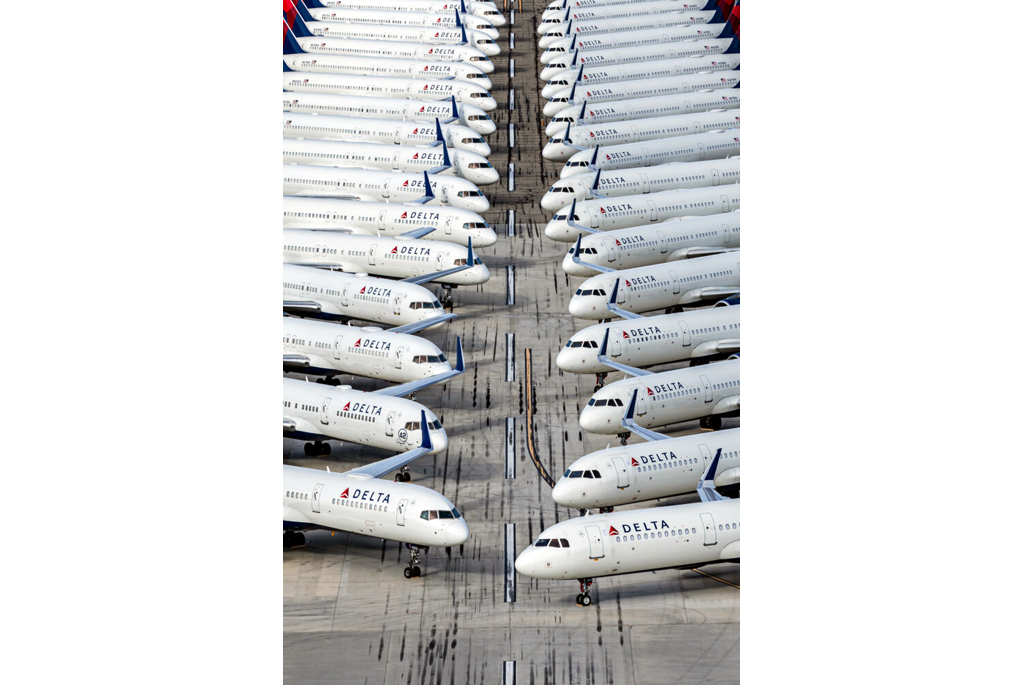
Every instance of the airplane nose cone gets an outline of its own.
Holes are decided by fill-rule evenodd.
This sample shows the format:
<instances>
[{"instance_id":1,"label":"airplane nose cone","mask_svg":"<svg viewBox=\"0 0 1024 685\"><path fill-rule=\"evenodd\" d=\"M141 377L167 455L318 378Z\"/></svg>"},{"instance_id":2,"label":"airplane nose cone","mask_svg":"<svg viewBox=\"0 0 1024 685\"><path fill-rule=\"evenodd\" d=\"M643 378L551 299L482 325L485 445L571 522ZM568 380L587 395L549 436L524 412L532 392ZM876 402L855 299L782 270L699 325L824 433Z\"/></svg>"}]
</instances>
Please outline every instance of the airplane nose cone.
<instances>
[{"instance_id":1,"label":"airplane nose cone","mask_svg":"<svg viewBox=\"0 0 1024 685\"><path fill-rule=\"evenodd\" d=\"M477 121L473 122L476 126L476 130L483 135L488 135L495 132L497 127L495 123L489 119L484 121Z\"/></svg>"},{"instance_id":2,"label":"airplane nose cone","mask_svg":"<svg viewBox=\"0 0 1024 685\"><path fill-rule=\"evenodd\" d=\"M556 143L550 142L543 147L542 156L546 159L553 161L567 161L575 151L561 143Z\"/></svg>"},{"instance_id":3,"label":"airplane nose cone","mask_svg":"<svg viewBox=\"0 0 1024 685\"><path fill-rule=\"evenodd\" d=\"M475 247L487 247L495 244L497 240L496 232L491 229L477 229L473 234L473 242Z\"/></svg>"},{"instance_id":4,"label":"airplane nose cone","mask_svg":"<svg viewBox=\"0 0 1024 685\"><path fill-rule=\"evenodd\" d=\"M536 564L536 549L531 546L518 555L515 562L515 568L518 573L528 576L534 576Z\"/></svg>"},{"instance_id":5,"label":"airplane nose cone","mask_svg":"<svg viewBox=\"0 0 1024 685\"><path fill-rule=\"evenodd\" d=\"M581 428L589 432L596 432L599 427L599 423L594 411L588 406L582 410L579 421Z\"/></svg>"},{"instance_id":6,"label":"airplane nose cone","mask_svg":"<svg viewBox=\"0 0 1024 685\"><path fill-rule=\"evenodd\" d=\"M497 104L495 98L482 98L478 106L485 111L492 111L497 108Z\"/></svg>"},{"instance_id":7,"label":"airplane nose cone","mask_svg":"<svg viewBox=\"0 0 1024 685\"><path fill-rule=\"evenodd\" d=\"M544 232L546 237L559 241L565 241L566 239L563 234L567 233L566 232L565 220L554 220L554 219L545 226Z\"/></svg>"},{"instance_id":8,"label":"airplane nose cone","mask_svg":"<svg viewBox=\"0 0 1024 685\"><path fill-rule=\"evenodd\" d=\"M547 116L553 116L563 109L569 107L571 103L565 102L556 102L552 100L545 104L542 111Z\"/></svg>"},{"instance_id":9,"label":"airplane nose cone","mask_svg":"<svg viewBox=\"0 0 1024 685\"><path fill-rule=\"evenodd\" d=\"M573 358L572 350L569 348L564 348L558 352L556 359L556 364L560 370L568 372L573 372L574 365L572 364Z\"/></svg>"},{"instance_id":10,"label":"airplane nose cone","mask_svg":"<svg viewBox=\"0 0 1024 685\"><path fill-rule=\"evenodd\" d=\"M563 259L562 266L563 269L568 275L580 277L589 277L595 275L596 271L580 265L579 265L572 261L571 255L567 254ZM591 255L584 255L584 257L594 257Z\"/></svg>"},{"instance_id":11,"label":"airplane nose cone","mask_svg":"<svg viewBox=\"0 0 1024 685\"><path fill-rule=\"evenodd\" d=\"M542 198L541 203L542 208L551 211L556 211L565 205L561 201L561 196L564 194L547 192Z\"/></svg>"},{"instance_id":12,"label":"airplane nose cone","mask_svg":"<svg viewBox=\"0 0 1024 685\"><path fill-rule=\"evenodd\" d=\"M570 314L577 317L582 317L587 313L587 308L582 298L574 295L570 300L568 307Z\"/></svg>"},{"instance_id":13,"label":"airplane nose cone","mask_svg":"<svg viewBox=\"0 0 1024 685\"><path fill-rule=\"evenodd\" d=\"M467 542L469 535L468 525L461 519L447 526L445 532L446 544L449 546L457 546Z\"/></svg>"},{"instance_id":14,"label":"airplane nose cone","mask_svg":"<svg viewBox=\"0 0 1024 685\"><path fill-rule=\"evenodd\" d=\"M442 429L438 430L430 430L429 432L433 449L429 452L432 454L437 454L443 451L447 448L448 442L446 432Z\"/></svg>"},{"instance_id":15,"label":"airplane nose cone","mask_svg":"<svg viewBox=\"0 0 1024 685\"><path fill-rule=\"evenodd\" d=\"M557 482L552 491L552 499L558 504L564 506L571 506L571 497L569 497L571 488L567 480L564 477Z\"/></svg>"},{"instance_id":16,"label":"airplane nose cone","mask_svg":"<svg viewBox=\"0 0 1024 685\"><path fill-rule=\"evenodd\" d=\"M490 168L482 170L475 181L479 185L488 185L496 183L501 179L496 169Z\"/></svg>"},{"instance_id":17,"label":"airplane nose cone","mask_svg":"<svg viewBox=\"0 0 1024 685\"><path fill-rule=\"evenodd\" d=\"M549 99L559 90L566 87L567 83L553 83L549 82L541 89L541 96Z\"/></svg>"}]
</instances>

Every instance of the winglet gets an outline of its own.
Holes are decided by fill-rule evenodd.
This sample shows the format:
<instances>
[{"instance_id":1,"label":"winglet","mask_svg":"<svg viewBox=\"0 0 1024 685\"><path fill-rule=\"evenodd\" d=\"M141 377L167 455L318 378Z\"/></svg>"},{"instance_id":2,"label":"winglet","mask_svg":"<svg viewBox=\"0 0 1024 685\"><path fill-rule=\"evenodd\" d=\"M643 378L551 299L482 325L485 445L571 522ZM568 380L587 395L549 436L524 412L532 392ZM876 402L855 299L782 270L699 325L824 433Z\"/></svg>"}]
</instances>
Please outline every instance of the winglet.
<instances>
[{"instance_id":1,"label":"winglet","mask_svg":"<svg viewBox=\"0 0 1024 685\"><path fill-rule=\"evenodd\" d=\"M573 34L569 49L570 50L574 50L575 48L575 42L576 34ZM571 26L571 20L570 22L570 28ZM567 32L568 34L568 29Z\"/></svg>"},{"instance_id":2,"label":"winglet","mask_svg":"<svg viewBox=\"0 0 1024 685\"><path fill-rule=\"evenodd\" d=\"M578 83L574 81L569 96L567 100L568 103L574 103L574 96L577 84Z\"/></svg>"},{"instance_id":3,"label":"winglet","mask_svg":"<svg viewBox=\"0 0 1024 685\"><path fill-rule=\"evenodd\" d=\"M577 120L578 124L582 124L586 113L586 108L587 100L584 100L581 109L580 114Z\"/></svg>"},{"instance_id":4,"label":"winglet","mask_svg":"<svg viewBox=\"0 0 1024 685\"><path fill-rule=\"evenodd\" d=\"M714 479L722 452L720 447L697 485L697 492L702 502L716 501L726 499L715 488L714 483Z\"/></svg>"},{"instance_id":5,"label":"winglet","mask_svg":"<svg viewBox=\"0 0 1024 685\"><path fill-rule=\"evenodd\" d=\"M421 442L420 447L428 451L429 452L433 446L429 434L428 423L426 419L425 410L421 410Z\"/></svg>"},{"instance_id":6,"label":"winglet","mask_svg":"<svg viewBox=\"0 0 1024 685\"><path fill-rule=\"evenodd\" d=\"M577 48L574 52L573 57L570 63L570 68L575 67L577 61L578 55L579 50Z\"/></svg>"},{"instance_id":7,"label":"winglet","mask_svg":"<svg viewBox=\"0 0 1024 685\"><path fill-rule=\"evenodd\" d=\"M636 377L640 376L651 375L651 372L614 361L608 358L606 353L610 332L610 328L606 328L603 340L602 345L597 356L597 361L614 369L622 372L628 375Z\"/></svg>"},{"instance_id":8,"label":"winglet","mask_svg":"<svg viewBox=\"0 0 1024 685\"><path fill-rule=\"evenodd\" d=\"M566 217L566 223L568 227L577 230L587 233L598 233L597 229L596 229L578 224L575 219L576 215L576 197L572 201L570 209Z\"/></svg>"},{"instance_id":9,"label":"winglet","mask_svg":"<svg viewBox=\"0 0 1024 685\"><path fill-rule=\"evenodd\" d=\"M460 8L461 12L466 13L467 13L466 5L464 0L460 0Z\"/></svg>"},{"instance_id":10,"label":"winglet","mask_svg":"<svg viewBox=\"0 0 1024 685\"><path fill-rule=\"evenodd\" d=\"M475 254L473 251L472 242L472 238L467 236L467 268L472 268L475 264L476 259Z\"/></svg>"},{"instance_id":11,"label":"winglet","mask_svg":"<svg viewBox=\"0 0 1024 685\"><path fill-rule=\"evenodd\" d=\"M585 66L581 64L578 72L577 73L576 82L582 82L583 73L584 67Z\"/></svg>"},{"instance_id":12,"label":"winglet","mask_svg":"<svg viewBox=\"0 0 1024 685\"><path fill-rule=\"evenodd\" d=\"M612 272L616 270L611 268L592 264L584 261L580 257L582 248L581 241L584 233L580 233L577 237L576 243L572 253L571 261L576 264L589 268L602 273Z\"/></svg>"},{"instance_id":13,"label":"winglet","mask_svg":"<svg viewBox=\"0 0 1024 685\"><path fill-rule=\"evenodd\" d=\"M455 370L459 373L464 372L465 366L463 348L461 340L461 336L457 336L457 357Z\"/></svg>"},{"instance_id":14,"label":"winglet","mask_svg":"<svg viewBox=\"0 0 1024 685\"><path fill-rule=\"evenodd\" d=\"M594 152L591 159L590 163L589 168L593 168L597 161L598 151L601 145L597 145L594 149Z\"/></svg>"},{"instance_id":15,"label":"winglet","mask_svg":"<svg viewBox=\"0 0 1024 685\"><path fill-rule=\"evenodd\" d=\"M452 116L455 120L459 120L459 113L457 109L456 100L454 94L451 98Z\"/></svg>"},{"instance_id":16,"label":"winglet","mask_svg":"<svg viewBox=\"0 0 1024 685\"><path fill-rule=\"evenodd\" d=\"M614 283L611 294L605 308L623 318L628 319L633 319L644 318L637 314L624 310L618 306L616 301L619 287L619 279L617 278Z\"/></svg>"},{"instance_id":17,"label":"winglet","mask_svg":"<svg viewBox=\"0 0 1024 685\"><path fill-rule=\"evenodd\" d=\"M443 137L440 123L439 118L435 117L435 140L430 142L430 147L445 146L445 142ZM430 173L436 173L432 169Z\"/></svg>"},{"instance_id":18,"label":"winglet","mask_svg":"<svg viewBox=\"0 0 1024 685\"><path fill-rule=\"evenodd\" d=\"M462 45L466 45L469 43L464 26L461 27L462 37L462 41L458 44Z\"/></svg>"},{"instance_id":19,"label":"winglet","mask_svg":"<svg viewBox=\"0 0 1024 685\"><path fill-rule=\"evenodd\" d=\"M436 198L430 185L429 176L425 170L423 173L424 178L425 196L424 202L428 202Z\"/></svg>"},{"instance_id":20,"label":"winglet","mask_svg":"<svg viewBox=\"0 0 1024 685\"><path fill-rule=\"evenodd\" d=\"M667 439L669 436L644 428L635 423L634 414L639 389L634 389L626 412L623 417L621 425L648 441L655 441Z\"/></svg>"},{"instance_id":21,"label":"winglet","mask_svg":"<svg viewBox=\"0 0 1024 685\"><path fill-rule=\"evenodd\" d=\"M463 28L464 26L461 20L459 12L455 12L454 14L455 18L455 24L457 28Z\"/></svg>"}]
</instances>

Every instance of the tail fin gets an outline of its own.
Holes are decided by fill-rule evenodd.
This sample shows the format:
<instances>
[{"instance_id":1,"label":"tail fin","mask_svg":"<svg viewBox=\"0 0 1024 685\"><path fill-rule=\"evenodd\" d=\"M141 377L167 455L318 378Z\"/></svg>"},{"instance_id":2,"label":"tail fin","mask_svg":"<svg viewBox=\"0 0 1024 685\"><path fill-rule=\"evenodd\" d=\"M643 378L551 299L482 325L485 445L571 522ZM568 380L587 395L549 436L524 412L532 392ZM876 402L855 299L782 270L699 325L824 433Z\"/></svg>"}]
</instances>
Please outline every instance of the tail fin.
<instances>
[{"instance_id":1,"label":"tail fin","mask_svg":"<svg viewBox=\"0 0 1024 685\"><path fill-rule=\"evenodd\" d=\"M738 37L734 31L732 27L727 21L721 24L723 27L721 33L716 37L721 38L736 38L738 41Z\"/></svg>"},{"instance_id":2,"label":"tail fin","mask_svg":"<svg viewBox=\"0 0 1024 685\"><path fill-rule=\"evenodd\" d=\"M297 37L313 37L314 34L311 32L306 24L306 21L301 12L299 14L296 18L293 24L292 29ZM298 7L302 2L293 2L293 6ZM309 17L308 10L305 14Z\"/></svg>"},{"instance_id":3,"label":"tail fin","mask_svg":"<svg viewBox=\"0 0 1024 685\"><path fill-rule=\"evenodd\" d=\"M328 8L319 1L321 0L300 0L307 3L308 7L315 9L326 9Z\"/></svg>"},{"instance_id":4,"label":"tail fin","mask_svg":"<svg viewBox=\"0 0 1024 685\"><path fill-rule=\"evenodd\" d=\"M740 53L739 39L733 38L728 48L721 54L736 54Z\"/></svg>"},{"instance_id":5,"label":"tail fin","mask_svg":"<svg viewBox=\"0 0 1024 685\"><path fill-rule=\"evenodd\" d=\"M305 52L297 42L296 38L291 29L287 29L283 54L287 55L292 54L300 54Z\"/></svg>"},{"instance_id":6,"label":"tail fin","mask_svg":"<svg viewBox=\"0 0 1024 685\"><path fill-rule=\"evenodd\" d=\"M308 9L302 0L293 0L293 4L298 12L300 18L306 22L315 21Z\"/></svg>"}]
</instances>

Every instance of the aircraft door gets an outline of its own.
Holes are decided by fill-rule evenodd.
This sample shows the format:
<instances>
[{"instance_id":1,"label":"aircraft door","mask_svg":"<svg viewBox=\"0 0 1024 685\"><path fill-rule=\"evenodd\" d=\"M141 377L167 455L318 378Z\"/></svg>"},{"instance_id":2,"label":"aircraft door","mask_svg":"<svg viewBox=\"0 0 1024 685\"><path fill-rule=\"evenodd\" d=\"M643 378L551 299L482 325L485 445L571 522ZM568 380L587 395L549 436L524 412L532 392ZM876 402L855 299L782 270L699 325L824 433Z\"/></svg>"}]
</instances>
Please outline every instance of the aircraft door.
<instances>
[{"instance_id":1,"label":"aircraft door","mask_svg":"<svg viewBox=\"0 0 1024 685\"><path fill-rule=\"evenodd\" d=\"M720 178L719 173L717 169L711 169L712 186L716 186L720 185Z\"/></svg>"},{"instance_id":2,"label":"aircraft door","mask_svg":"<svg viewBox=\"0 0 1024 685\"><path fill-rule=\"evenodd\" d=\"M400 500L396 509L396 521L397 525L401 526L405 526L405 515L408 502L409 500L405 499Z\"/></svg>"},{"instance_id":3,"label":"aircraft door","mask_svg":"<svg viewBox=\"0 0 1024 685\"><path fill-rule=\"evenodd\" d=\"M401 139L402 127L396 127L394 131L394 135L393 140L394 144L401 144ZM397 160L397 153L396 158Z\"/></svg>"},{"instance_id":4,"label":"aircraft door","mask_svg":"<svg viewBox=\"0 0 1024 685\"><path fill-rule=\"evenodd\" d=\"M404 294L396 294L394 302L394 307L393 311L394 315L401 315L401 307L404 300Z\"/></svg>"},{"instance_id":5,"label":"aircraft door","mask_svg":"<svg viewBox=\"0 0 1024 685\"><path fill-rule=\"evenodd\" d=\"M445 222L445 235L452 235L452 226L454 217L448 216Z\"/></svg>"},{"instance_id":6,"label":"aircraft door","mask_svg":"<svg viewBox=\"0 0 1024 685\"><path fill-rule=\"evenodd\" d=\"M331 398L328 397L323 400L321 416L320 420L321 424L325 425L329 425L329 414L328 414Z\"/></svg>"},{"instance_id":7,"label":"aircraft door","mask_svg":"<svg viewBox=\"0 0 1024 685\"><path fill-rule=\"evenodd\" d=\"M436 257L435 262L435 271L443 271L443 262L446 255L446 251L439 251Z\"/></svg>"},{"instance_id":8,"label":"aircraft door","mask_svg":"<svg viewBox=\"0 0 1024 685\"><path fill-rule=\"evenodd\" d=\"M705 147L703 143L699 142L697 143L698 159L703 161L705 158Z\"/></svg>"},{"instance_id":9,"label":"aircraft door","mask_svg":"<svg viewBox=\"0 0 1024 685\"><path fill-rule=\"evenodd\" d=\"M312 512L316 513L320 513L320 500L319 498L324 485L319 483L315 485L312 493L311 502Z\"/></svg>"},{"instance_id":10,"label":"aircraft door","mask_svg":"<svg viewBox=\"0 0 1024 685\"><path fill-rule=\"evenodd\" d=\"M613 457L612 460L617 476L617 486L619 489L623 489L629 486L629 476L626 464L623 458L619 457Z\"/></svg>"},{"instance_id":11,"label":"aircraft door","mask_svg":"<svg viewBox=\"0 0 1024 685\"><path fill-rule=\"evenodd\" d=\"M642 417L647 413L646 396L644 393L645 388L641 388L637 395L637 401L634 413L636 417Z\"/></svg>"},{"instance_id":12,"label":"aircraft door","mask_svg":"<svg viewBox=\"0 0 1024 685\"><path fill-rule=\"evenodd\" d=\"M640 174L641 183L642 187L642 194L648 194L650 191L650 184L648 176L645 174Z\"/></svg>"},{"instance_id":13,"label":"aircraft door","mask_svg":"<svg viewBox=\"0 0 1024 685\"><path fill-rule=\"evenodd\" d=\"M642 147L641 151L643 159L643 166L651 166L652 162L651 155L646 147Z\"/></svg>"},{"instance_id":14,"label":"aircraft door","mask_svg":"<svg viewBox=\"0 0 1024 685\"><path fill-rule=\"evenodd\" d=\"M680 281L678 277L674 271L670 270L669 274L672 284L672 294L680 294Z\"/></svg>"},{"instance_id":15,"label":"aircraft door","mask_svg":"<svg viewBox=\"0 0 1024 685\"><path fill-rule=\"evenodd\" d=\"M667 253L667 239L664 233L659 230L657 234L659 241L659 250L661 254Z\"/></svg>"},{"instance_id":16,"label":"aircraft door","mask_svg":"<svg viewBox=\"0 0 1024 685\"><path fill-rule=\"evenodd\" d=\"M617 328L611 328L609 332L609 337L610 343L608 352L610 357L617 357L621 356L621 345L622 331Z\"/></svg>"},{"instance_id":17,"label":"aircraft door","mask_svg":"<svg viewBox=\"0 0 1024 685\"><path fill-rule=\"evenodd\" d=\"M386 436L393 436L396 413L395 411L390 411L385 420L385 432Z\"/></svg>"},{"instance_id":18,"label":"aircraft door","mask_svg":"<svg viewBox=\"0 0 1024 685\"><path fill-rule=\"evenodd\" d=\"M715 529L715 525L712 514L708 513L701 513L700 517L702 521L704 529L704 546L711 546L717 544L717 538Z\"/></svg>"},{"instance_id":19,"label":"aircraft door","mask_svg":"<svg viewBox=\"0 0 1024 685\"><path fill-rule=\"evenodd\" d=\"M382 190L381 195L386 201L390 196L390 189L389 191L390 179L385 179L382 184Z\"/></svg>"},{"instance_id":20,"label":"aircraft door","mask_svg":"<svg viewBox=\"0 0 1024 685\"><path fill-rule=\"evenodd\" d=\"M395 359L395 369L401 369L404 356L407 348L403 346L397 348Z\"/></svg>"},{"instance_id":21,"label":"aircraft door","mask_svg":"<svg viewBox=\"0 0 1024 685\"><path fill-rule=\"evenodd\" d=\"M395 152L392 157L392 170L397 171L401 170L399 162L400 156L400 152Z\"/></svg>"},{"instance_id":22,"label":"aircraft door","mask_svg":"<svg viewBox=\"0 0 1024 685\"><path fill-rule=\"evenodd\" d=\"M683 106L683 113L688 114L692 112L692 106L690 102L688 101L684 101Z\"/></svg>"},{"instance_id":23,"label":"aircraft door","mask_svg":"<svg viewBox=\"0 0 1024 685\"><path fill-rule=\"evenodd\" d=\"M590 547L590 559L597 559L605 557L603 538L601 528L596 525L586 525Z\"/></svg>"},{"instance_id":24,"label":"aircraft door","mask_svg":"<svg viewBox=\"0 0 1024 685\"><path fill-rule=\"evenodd\" d=\"M713 399L713 393L711 385L707 376L702 374L700 377L704 387L704 399L705 403L710 403Z\"/></svg>"},{"instance_id":25,"label":"aircraft door","mask_svg":"<svg viewBox=\"0 0 1024 685\"><path fill-rule=\"evenodd\" d=\"M658 209L656 203L652 199L647 201L649 212L649 222L656 222L658 219Z\"/></svg>"},{"instance_id":26,"label":"aircraft door","mask_svg":"<svg viewBox=\"0 0 1024 685\"><path fill-rule=\"evenodd\" d=\"M334 360L342 360L343 337L339 335L336 338L334 342Z\"/></svg>"},{"instance_id":27,"label":"aircraft door","mask_svg":"<svg viewBox=\"0 0 1024 685\"><path fill-rule=\"evenodd\" d=\"M725 245L731 245L731 232L730 228L728 224L722 224L722 230L724 235L724 239L723 241Z\"/></svg>"},{"instance_id":28,"label":"aircraft door","mask_svg":"<svg viewBox=\"0 0 1024 685\"><path fill-rule=\"evenodd\" d=\"M609 263L615 262L617 258L617 247L613 239L601 239L606 248L608 257L607 258Z\"/></svg>"},{"instance_id":29,"label":"aircraft door","mask_svg":"<svg viewBox=\"0 0 1024 685\"><path fill-rule=\"evenodd\" d=\"M691 345L691 335L689 327L685 321L679 321L679 325L681 334L680 340L683 347L687 347Z\"/></svg>"},{"instance_id":30,"label":"aircraft door","mask_svg":"<svg viewBox=\"0 0 1024 685\"><path fill-rule=\"evenodd\" d=\"M449 190L447 184L436 183L432 186L436 193L436 191L439 186L440 190L440 197L442 202L447 203L449 202Z\"/></svg>"},{"instance_id":31,"label":"aircraft door","mask_svg":"<svg viewBox=\"0 0 1024 685\"><path fill-rule=\"evenodd\" d=\"M347 285L342 287L340 302L342 306L347 307L348 305L348 290L349 286Z\"/></svg>"},{"instance_id":32,"label":"aircraft door","mask_svg":"<svg viewBox=\"0 0 1024 685\"><path fill-rule=\"evenodd\" d=\"M378 218L378 229L383 230L386 226L386 211L380 211Z\"/></svg>"},{"instance_id":33,"label":"aircraft door","mask_svg":"<svg viewBox=\"0 0 1024 685\"><path fill-rule=\"evenodd\" d=\"M726 212L730 211L730 201L728 195L721 195L722 203L722 212Z\"/></svg>"},{"instance_id":34,"label":"aircraft door","mask_svg":"<svg viewBox=\"0 0 1024 685\"><path fill-rule=\"evenodd\" d=\"M375 255L377 247L377 244L371 244L368 254L369 256L369 265L375 265Z\"/></svg>"}]
</instances>

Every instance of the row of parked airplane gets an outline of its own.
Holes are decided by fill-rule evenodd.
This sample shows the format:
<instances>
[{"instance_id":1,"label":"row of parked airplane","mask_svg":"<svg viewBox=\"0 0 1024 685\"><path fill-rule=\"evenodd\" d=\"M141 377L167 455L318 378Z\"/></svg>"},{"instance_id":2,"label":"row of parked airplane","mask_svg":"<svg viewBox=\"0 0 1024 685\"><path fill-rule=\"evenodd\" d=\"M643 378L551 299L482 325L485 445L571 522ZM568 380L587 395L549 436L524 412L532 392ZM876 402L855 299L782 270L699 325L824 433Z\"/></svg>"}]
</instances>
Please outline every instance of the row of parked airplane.
<instances>
[{"instance_id":1,"label":"row of parked airplane","mask_svg":"<svg viewBox=\"0 0 1024 685\"><path fill-rule=\"evenodd\" d=\"M555 503L584 513L547 528L515 561L517 572L536 578L579 581L578 605L589 606L594 578L671 568L691 568L740 558L740 503L719 493L739 494L739 428L721 430L723 417L738 416L740 407L740 310L739 25L729 21L738 2L711 0L561 0L548 6L537 29L541 54L548 142L541 154L548 160L565 162L560 178L540 201L553 215L543 231L548 238L571 244L561 264L568 275L583 278L567 303L572 316L594 322L571 336L555 360L562 373L597 374L595 391L580 413L579 424L586 432L620 436L621 445L585 455L571 463L552 490ZM674 438L655 430L696 419L704 432ZM701 502L657 508L651 501L696 492ZM615 507L635 504L646 508L615 511ZM608 374L616 372L624 378L605 384ZM643 439L642 444L626 444L632 434Z\"/></svg>"},{"instance_id":2,"label":"row of parked airplane","mask_svg":"<svg viewBox=\"0 0 1024 685\"><path fill-rule=\"evenodd\" d=\"M485 283L491 274L473 250L495 244L496 234L481 216L490 206L480 187L496 183L500 176L487 159L492 150L483 138L497 129L486 113L497 106L490 92L499 27L506 21L493 2L417 0L286 0L284 4L283 144L283 349L284 437L303 441L306 457L330 454L330 441L369 446L398 454L343 473L284 465L284 547L304 545L303 531L326 528L406 543L411 549L406 578L421 576L420 550L429 546L455 547L467 541L470 529L458 509L440 493L410 483L409 464L420 457L447 449L447 436L438 416L415 400L415 392L462 374L466 365L460 338L454 341L455 365L442 349L417 334L442 327L456 315L445 311L452 287ZM359 390L342 382L345 375L388 383L374 391ZM433 282L442 288L442 300L426 287Z\"/></svg>"}]
</instances>

